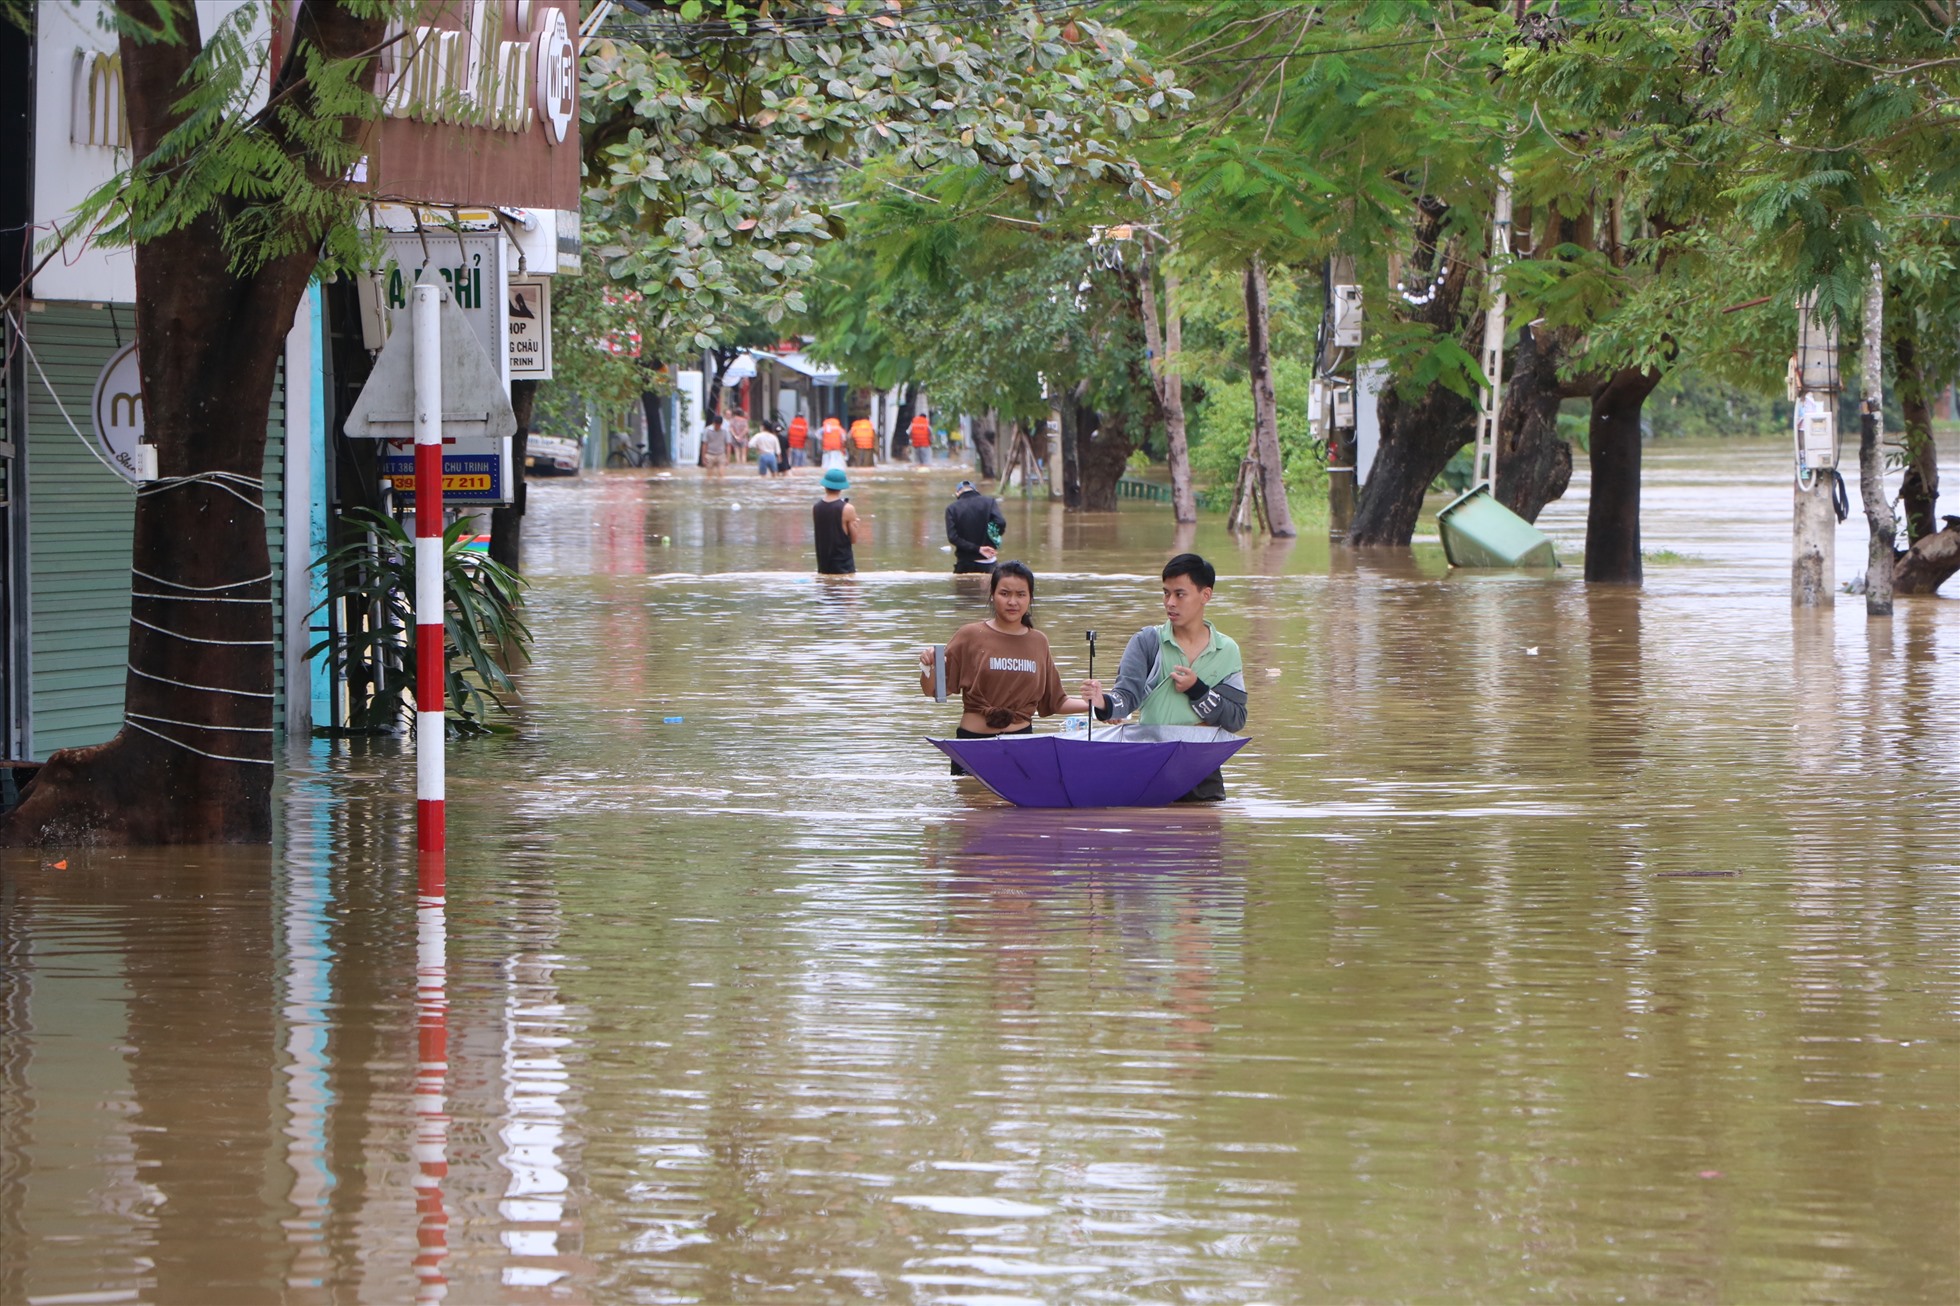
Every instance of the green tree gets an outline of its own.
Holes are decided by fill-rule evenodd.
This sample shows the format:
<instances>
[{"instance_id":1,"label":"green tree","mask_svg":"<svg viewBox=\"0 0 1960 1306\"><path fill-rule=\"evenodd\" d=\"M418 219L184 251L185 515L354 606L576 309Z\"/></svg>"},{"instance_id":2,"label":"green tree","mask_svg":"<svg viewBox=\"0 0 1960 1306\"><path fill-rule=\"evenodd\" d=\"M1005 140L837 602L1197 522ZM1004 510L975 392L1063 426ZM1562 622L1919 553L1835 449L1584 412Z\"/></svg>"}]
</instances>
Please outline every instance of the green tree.
<instances>
[{"instance_id":1,"label":"green tree","mask_svg":"<svg viewBox=\"0 0 1960 1306\"><path fill-rule=\"evenodd\" d=\"M287 329L309 281L323 267L356 265L363 256L353 197L345 187L361 123L374 116L374 54L394 7L374 0L342 0L299 6L283 62L269 70L246 38L250 9L233 12L205 32L191 0L123 0L108 12L119 34L132 164L85 208L86 221L103 220L102 239L134 245L137 331L148 437L157 444L161 476L137 496L132 567L135 577L124 727L104 745L54 753L0 832L13 844L82 837L108 843L263 841L271 835L273 628L262 485L267 413ZM265 107L248 113L251 91L269 71Z\"/></svg>"}]
</instances>

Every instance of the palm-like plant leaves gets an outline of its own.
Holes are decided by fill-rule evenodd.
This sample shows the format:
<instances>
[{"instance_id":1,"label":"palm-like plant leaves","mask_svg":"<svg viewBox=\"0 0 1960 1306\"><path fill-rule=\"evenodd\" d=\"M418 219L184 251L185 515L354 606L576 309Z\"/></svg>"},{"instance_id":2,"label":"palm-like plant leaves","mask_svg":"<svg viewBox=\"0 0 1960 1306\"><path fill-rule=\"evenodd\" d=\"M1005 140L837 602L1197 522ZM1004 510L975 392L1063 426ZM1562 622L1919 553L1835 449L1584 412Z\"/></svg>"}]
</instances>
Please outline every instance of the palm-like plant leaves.
<instances>
[{"instance_id":1,"label":"palm-like plant leaves","mask_svg":"<svg viewBox=\"0 0 1960 1306\"><path fill-rule=\"evenodd\" d=\"M356 731L393 732L413 717L418 686L414 645L414 542L399 521L371 509L355 509L344 519L364 534L327 553L312 565L324 573L328 595L320 607L344 601L373 615L365 628L350 631L337 642L322 639L307 655L328 651L338 672L352 683L367 685L369 693L351 709L348 726ZM450 729L465 735L490 732L489 716L509 712L504 696L515 692L501 659L527 652L532 636L520 615L524 580L510 569L463 546L466 521L458 521L443 531L445 688Z\"/></svg>"}]
</instances>

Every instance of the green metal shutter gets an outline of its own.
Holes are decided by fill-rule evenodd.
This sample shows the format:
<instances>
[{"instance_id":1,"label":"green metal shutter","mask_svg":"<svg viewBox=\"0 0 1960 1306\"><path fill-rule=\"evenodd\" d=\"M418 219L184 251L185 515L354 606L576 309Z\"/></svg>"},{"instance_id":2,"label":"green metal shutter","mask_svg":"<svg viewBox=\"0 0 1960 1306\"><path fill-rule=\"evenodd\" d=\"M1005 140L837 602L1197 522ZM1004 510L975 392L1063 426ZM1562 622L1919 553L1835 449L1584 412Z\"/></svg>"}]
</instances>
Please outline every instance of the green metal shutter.
<instances>
[{"instance_id":1,"label":"green metal shutter","mask_svg":"<svg viewBox=\"0 0 1960 1306\"><path fill-rule=\"evenodd\" d=\"M285 368L283 358L276 372L268 419L266 450L262 473L264 481L263 501L266 512L266 527L272 585L272 626L274 666L273 724L283 733L285 717L284 580L285 524L284 505L285 392L284 387Z\"/></svg>"},{"instance_id":2,"label":"green metal shutter","mask_svg":"<svg viewBox=\"0 0 1960 1306\"><path fill-rule=\"evenodd\" d=\"M30 753L40 759L58 749L94 745L112 737L121 728L128 650L134 490L93 455L69 424L69 418L93 444L92 396L100 370L134 331L133 310L99 308L81 304L38 302L25 319L29 341L61 404L30 365L26 368L28 448L27 465L31 646ZM274 580L273 630L282 630L283 597L279 584L284 546L283 485L284 425L283 402L271 404L265 466L268 543ZM284 654L275 642L274 720L283 720Z\"/></svg>"},{"instance_id":3,"label":"green metal shutter","mask_svg":"<svg viewBox=\"0 0 1960 1306\"><path fill-rule=\"evenodd\" d=\"M93 442L91 404L96 377L117 348L117 329L126 343L134 334L133 310L94 308L83 304L35 303L24 319L29 344L53 388L54 396L31 363L27 366L27 477L31 652L30 751L42 759L57 749L98 744L113 736L121 726L128 648L134 490L92 454L71 428L69 419Z\"/></svg>"}]
</instances>

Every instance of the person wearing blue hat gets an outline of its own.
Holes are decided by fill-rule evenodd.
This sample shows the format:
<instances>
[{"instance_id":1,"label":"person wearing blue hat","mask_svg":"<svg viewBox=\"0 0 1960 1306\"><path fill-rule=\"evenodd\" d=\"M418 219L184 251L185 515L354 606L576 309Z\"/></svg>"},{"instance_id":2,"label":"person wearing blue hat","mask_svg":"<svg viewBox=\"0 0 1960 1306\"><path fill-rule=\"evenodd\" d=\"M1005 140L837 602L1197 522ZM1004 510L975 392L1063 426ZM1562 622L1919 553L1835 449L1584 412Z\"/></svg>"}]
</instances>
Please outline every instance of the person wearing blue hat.
<instances>
[{"instance_id":1,"label":"person wearing blue hat","mask_svg":"<svg viewBox=\"0 0 1960 1306\"><path fill-rule=\"evenodd\" d=\"M865 523L843 492L849 488L847 473L843 467L832 467L825 470L820 483L824 493L823 498L813 505L814 540L818 575L849 575L855 573L854 544L865 538Z\"/></svg>"}]
</instances>

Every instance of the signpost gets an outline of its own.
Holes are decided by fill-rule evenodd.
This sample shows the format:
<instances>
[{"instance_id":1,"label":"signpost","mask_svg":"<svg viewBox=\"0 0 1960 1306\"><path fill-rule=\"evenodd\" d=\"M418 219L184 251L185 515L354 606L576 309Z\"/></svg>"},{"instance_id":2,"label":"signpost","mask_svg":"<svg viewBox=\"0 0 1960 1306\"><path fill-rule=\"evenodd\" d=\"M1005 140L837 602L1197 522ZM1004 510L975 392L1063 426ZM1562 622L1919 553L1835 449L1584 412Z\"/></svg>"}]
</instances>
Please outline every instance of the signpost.
<instances>
[{"instance_id":1,"label":"signpost","mask_svg":"<svg viewBox=\"0 0 1960 1306\"><path fill-rule=\"evenodd\" d=\"M348 436L400 439L405 433L414 436L414 457L408 470L416 490L417 846L423 854L441 854L445 847L444 719L446 694L442 536L445 481L444 434L501 443L506 451L516 418L493 363L447 289L431 280L410 287L408 330L394 331L344 424ZM459 471L458 476L484 475Z\"/></svg>"},{"instance_id":2,"label":"signpost","mask_svg":"<svg viewBox=\"0 0 1960 1306\"><path fill-rule=\"evenodd\" d=\"M443 494L441 449L444 401L441 300L436 286L418 283L412 291L412 393L416 472L422 495L416 513L417 805L418 852L426 854L446 851L445 711L446 681L444 651L442 525Z\"/></svg>"}]
</instances>

